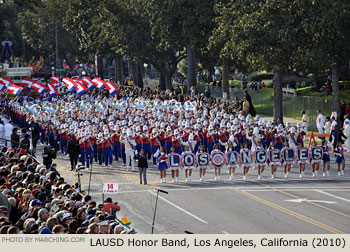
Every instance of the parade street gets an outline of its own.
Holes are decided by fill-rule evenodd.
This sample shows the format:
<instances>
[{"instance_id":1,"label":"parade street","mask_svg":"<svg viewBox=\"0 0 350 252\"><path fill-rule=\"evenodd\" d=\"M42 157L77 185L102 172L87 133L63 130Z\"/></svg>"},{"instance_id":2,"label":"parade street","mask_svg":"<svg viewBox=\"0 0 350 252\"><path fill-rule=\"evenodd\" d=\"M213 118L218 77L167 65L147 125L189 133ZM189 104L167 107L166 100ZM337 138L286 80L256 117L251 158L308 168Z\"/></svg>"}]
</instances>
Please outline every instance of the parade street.
<instances>
[{"instance_id":1,"label":"parade street","mask_svg":"<svg viewBox=\"0 0 350 252\"><path fill-rule=\"evenodd\" d=\"M121 210L117 213L118 218L126 216L139 233L151 233L151 227L154 211L157 189L166 190L168 194L159 193L159 198L156 216L156 223L154 233L184 233L185 231L210 234L219 233L277 233L289 233L293 234L306 233L326 234L339 233L349 233L350 207L350 177L348 172L349 164L345 170L345 176L338 176L332 156L330 177L322 177L322 170L315 179L311 177L311 165L307 165L304 179L299 178L298 168L294 166L289 178L285 180L282 168L278 168L275 179L271 179L268 167L264 172L261 180L257 181L256 170L251 169L248 174L246 182L242 180L242 169L237 169L234 180L231 182L224 166L221 181L214 181L213 169L208 170L205 181L200 183L197 170L194 173L192 182L186 184L183 172L180 171L180 181L173 184L168 171L166 183L159 183L159 172L152 164L148 170L148 185L139 185L138 172L126 171L124 166L117 162L113 162L113 168L107 168L96 165L92 167L92 174L90 195L99 203L102 199L102 183L119 183L119 194L106 194L105 198L110 197L121 206ZM55 161L61 174L68 182L73 184L77 182L76 172L70 170L67 156L59 155ZM89 170L84 169L82 179L82 189L88 191ZM41 147L39 147L37 156L41 157ZM350 157L350 153L346 153L345 158Z\"/></svg>"}]
</instances>

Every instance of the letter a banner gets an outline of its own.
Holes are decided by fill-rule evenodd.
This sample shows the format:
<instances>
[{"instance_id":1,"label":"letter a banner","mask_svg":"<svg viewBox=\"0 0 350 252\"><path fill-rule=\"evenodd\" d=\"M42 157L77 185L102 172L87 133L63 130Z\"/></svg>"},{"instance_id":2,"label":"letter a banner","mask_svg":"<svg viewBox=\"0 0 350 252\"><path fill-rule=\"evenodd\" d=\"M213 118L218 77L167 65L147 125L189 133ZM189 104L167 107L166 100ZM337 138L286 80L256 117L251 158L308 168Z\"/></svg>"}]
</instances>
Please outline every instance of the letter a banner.
<instances>
[{"instance_id":1,"label":"letter a banner","mask_svg":"<svg viewBox=\"0 0 350 252\"><path fill-rule=\"evenodd\" d=\"M239 159L239 153L235 151L230 151L226 152L226 164L231 167L238 167L239 165L240 160Z\"/></svg>"}]
</instances>

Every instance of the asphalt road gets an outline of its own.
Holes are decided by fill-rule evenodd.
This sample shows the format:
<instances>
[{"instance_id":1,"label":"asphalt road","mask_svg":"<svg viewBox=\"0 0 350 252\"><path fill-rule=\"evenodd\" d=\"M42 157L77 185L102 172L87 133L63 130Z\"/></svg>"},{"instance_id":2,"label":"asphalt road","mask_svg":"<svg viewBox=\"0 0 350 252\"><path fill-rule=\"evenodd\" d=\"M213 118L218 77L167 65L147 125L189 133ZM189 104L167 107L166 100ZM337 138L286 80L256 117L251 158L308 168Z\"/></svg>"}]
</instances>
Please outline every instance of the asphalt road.
<instances>
[{"instance_id":1,"label":"asphalt road","mask_svg":"<svg viewBox=\"0 0 350 252\"><path fill-rule=\"evenodd\" d=\"M243 182L241 169L237 169L234 180L230 181L225 166L222 170L221 181L214 181L213 169L208 170L205 182L199 182L198 170L194 172L192 182L184 183L184 172L180 170L180 182L175 184L171 182L170 173L167 174L167 183L160 183L158 171L152 164L147 173L148 179L148 185L139 185L138 172L125 172L125 167L118 162L114 162L114 168L106 168L94 164L92 171L91 188L90 194L96 202L102 202L102 183L112 182L119 183L119 194L104 195L119 203L121 210L118 214L119 218L126 216L131 222L133 227L140 233L151 233L151 227L156 199L156 188L170 192L166 194L160 193L158 203L154 233L163 233L180 234L186 231L205 234L228 233L236 234L243 233L266 233L270 234L289 233L293 234L308 233L326 234L331 233L350 233L350 168L348 164L345 169L345 176L338 177L333 155L331 159L331 173L329 177L322 177L322 171L316 179L311 177L311 165L306 167L306 177L299 179L298 168L294 167L289 178L285 180L283 170L279 166L276 178L271 180L269 169L265 170L262 180L257 180L257 170L250 169L247 180ZM58 165L62 176L70 183L75 183L77 179L76 172L70 171L70 164L67 156L59 155L55 161ZM83 190L88 190L89 170L83 170L82 184ZM345 153L345 159L350 161L350 153ZM41 161L40 146L37 155Z\"/></svg>"}]
</instances>

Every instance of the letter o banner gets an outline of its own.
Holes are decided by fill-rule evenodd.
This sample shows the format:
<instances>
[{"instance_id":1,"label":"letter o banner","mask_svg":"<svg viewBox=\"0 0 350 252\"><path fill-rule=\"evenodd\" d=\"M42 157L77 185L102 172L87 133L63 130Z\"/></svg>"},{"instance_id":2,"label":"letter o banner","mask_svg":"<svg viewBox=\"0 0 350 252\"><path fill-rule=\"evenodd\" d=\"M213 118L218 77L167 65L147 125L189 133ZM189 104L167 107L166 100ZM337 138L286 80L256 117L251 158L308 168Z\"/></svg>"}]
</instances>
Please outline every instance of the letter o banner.
<instances>
[{"instance_id":1,"label":"letter o banner","mask_svg":"<svg viewBox=\"0 0 350 252\"><path fill-rule=\"evenodd\" d=\"M192 153L187 153L182 155L182 160L184 167L191 167L195 166L195 163L196 159L194 154Z\"/></svg>"}]
</instances>

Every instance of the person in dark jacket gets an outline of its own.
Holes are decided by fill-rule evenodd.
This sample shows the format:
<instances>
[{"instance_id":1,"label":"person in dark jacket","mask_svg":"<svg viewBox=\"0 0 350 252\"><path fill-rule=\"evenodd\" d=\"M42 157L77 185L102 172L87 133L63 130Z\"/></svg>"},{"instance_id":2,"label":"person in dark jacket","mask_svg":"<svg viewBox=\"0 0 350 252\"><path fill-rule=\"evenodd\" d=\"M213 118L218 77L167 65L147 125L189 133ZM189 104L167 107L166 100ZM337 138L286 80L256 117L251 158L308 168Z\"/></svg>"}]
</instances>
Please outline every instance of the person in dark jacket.
<instances>
[{"instance_id":1,"label":"person in dark jacket","mask_svg":"<svg viewBox=\"0 0 350 252\"><path fill-rule=\"evenodd\" d=\"M338 142L344 143L343 138L347 139L346 137L340 129L338 129L337 125L333 125L332 130L330 134L329 142L333 143L333 147L335 151L336 147L336 146Z\"/></svg>"},{"instance_id":2,"label":"person in dark jacket","mask_svg":"<svg viewBox=\"0 0 350 252\"><path fill-rule=\"evenodd\" d=\"M75 169L76 165L77 165L78 159L80 153L80 149L79 142L76 140L75 135L72 135L72 139L68 142L67 147L67 152L69 155L71 163L71 170Z\"/></svg>"},{"instance_id":3,"label":"person in dark jacket","mask_svg":"<svg viewBox=\"0 0 350 252\"><path fill-rule=\"evenodd\" d=\"M205 90L204 94L207 99L207 102L209 98L210 100L211 94L209 87L207 86Z\"/></svg>"},{"instance_id":4,"label":"person in dark jacket","mask_svg":"<svg viewBox=\"0 0 350 252\"><path fill-rule=\"evenodd\" d=\"M246 89L244 92L245 96L245 97L247 100L249 104L249 114L253 117L257 116L256 115L256 112L254 107L253 104L251 97Z\"/></svg>"},{"instance_id":5,"label":"person in dark jacket","mask_svg":"<svg viewBox=\"0 0 350 252\"><path fill-rule=\"evenodd\" d=\"M11 140L11 147L15 149L19 147L20 139L20 137L17 132L17 128L15 128L17 127L13 128L12 133L10 137L12 138L10 138Z\"/></svg>"},{"instance_id":6,"label":"person in dark jacket","mask_svg":"<svg viewBox=\"0 0 350 252\"><path fill-rule=\"evenodd\" d=\"M141 148L140 153L136 154L134 158L138 160L139 175L140 179L140 184L142 184L142 178L145 185L147 184L147 180L146 173L148 166L147 159L147 155L145 153L144 149L142 149Z\"/></svg>"},{"instance_id":7,"label":"person in dark jacket","mask_svg":"<svg viewBox=\"0 0 350 252\"><path fill-rule=\"evenodd\" d=\"M39 139L40 133L40 127L38 123L32 122L31 123L29 126L30 134L32 134L33 148L35 149L37 145L37 143Z\"/></svg>"},{"instance_id":8,"label":"person in dark jacket","mask_svg":"<svg viewBox=\"0 0 350 252\"><path fill-rule=\"evenodd\" d=\"M56 154L59 149L59 135L57 130L56 128L52 134L50 134L49 139L49 143L51 147L55 149L56 152Z\"/></svg>"},{"instance_id":9,"label":"person in dark jacket","mask_svg":"<svg viewBox=\"0 0 350 252\"><path fill-rule=\"evenodd\" d=\"M50 169L53 162L53 159L57 158L56 157L55 152L55 150L54 150L50 147L49 146L45 146L44 148L44 152L42 154L43 160L43 164L47 167L45 168Z\"/></svg>"},{"instance_id":10,"label":"person in dark jacket","mask_svg":"<svg viewBox=\"0 0 350 252\"><path fill-rule=\"evenodd\" d=\"M29 153L30 145L30 138L29 134L25 134L23 139L21 139L19 147L22 149L26 150L27 153Z\"/></svg>"}]
</instances>

